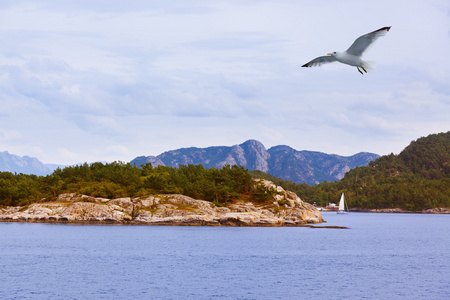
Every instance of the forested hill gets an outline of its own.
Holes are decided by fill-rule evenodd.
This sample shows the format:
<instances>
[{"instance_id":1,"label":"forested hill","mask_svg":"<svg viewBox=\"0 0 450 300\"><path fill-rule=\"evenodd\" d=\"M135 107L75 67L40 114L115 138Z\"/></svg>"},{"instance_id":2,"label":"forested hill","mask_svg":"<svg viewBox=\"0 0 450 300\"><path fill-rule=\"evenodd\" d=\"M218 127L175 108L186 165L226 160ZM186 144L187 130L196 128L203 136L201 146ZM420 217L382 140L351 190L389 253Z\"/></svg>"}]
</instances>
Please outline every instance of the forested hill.
<instances>
[{"instance_id":1,"label":"forested hill","mask_svg":"<svg viewBox=\"0 0 450 300\"><path fill-rule=\"evenodd\" d=\"M430 135L425 138L421 138L416 141L414 141L398 155L398 159L407 167L409 171L420 177L428 179L438 179L447 177L448 179L450 172L450 132Z\"/></svg>"},{"instance_id":2,"label":"forested hill","mask_svg":"<svg viewBox=\"0 0 450 300\"><path fill-rule=\"evenodd\" d=\"M298 185L292 188L292 183L288 183L291 189L301 196L304 201L315 202L319 205L325 205L329 202L337 202L341 192L345 192L347 201L350 208L399 208L414 211L438 207L450 207L450 132L435 134L415 140L398 155L391 154L383 156L372 162L368 166L355 168L349 171L341 181L333 183L325 182L316 186Z\"/></svg>"}]
</instances>

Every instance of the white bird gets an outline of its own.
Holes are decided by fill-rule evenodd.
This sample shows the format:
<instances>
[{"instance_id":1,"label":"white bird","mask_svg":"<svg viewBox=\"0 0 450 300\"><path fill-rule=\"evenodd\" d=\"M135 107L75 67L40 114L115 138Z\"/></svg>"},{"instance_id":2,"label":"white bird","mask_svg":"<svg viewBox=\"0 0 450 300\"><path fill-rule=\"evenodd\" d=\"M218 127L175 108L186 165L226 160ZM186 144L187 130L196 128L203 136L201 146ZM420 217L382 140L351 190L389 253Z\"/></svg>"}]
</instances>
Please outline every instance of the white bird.
<instances>
[{"instance_id":1,"label":"white bird","mask_svg":"<svg viewBox=\"0 0 450 300\"><path fill-rule=\"evenodd\" d=\"M390 25L389 27L385 27L361 36L355 40L353 44L344 52L338 52L328 53L327 56L322 56L318 57L303 65L302 67L308 67L321 66L322 64L335 62L336 61L353 66L357 67L358 71L362 74L364 74L360 69L367 73L367 70L373 69L369 62L362 60L362 55L380 36L384 36L390 29Z\"/></svg>"}]
</instances>

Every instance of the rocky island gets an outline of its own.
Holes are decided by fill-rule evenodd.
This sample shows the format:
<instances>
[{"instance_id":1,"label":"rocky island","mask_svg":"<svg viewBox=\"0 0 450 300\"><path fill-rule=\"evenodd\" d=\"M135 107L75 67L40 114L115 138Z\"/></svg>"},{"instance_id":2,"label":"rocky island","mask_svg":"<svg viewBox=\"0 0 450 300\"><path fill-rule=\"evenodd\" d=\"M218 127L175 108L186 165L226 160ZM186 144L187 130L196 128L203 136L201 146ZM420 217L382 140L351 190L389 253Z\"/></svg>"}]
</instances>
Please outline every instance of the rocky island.
<instances>
[{"instance_id":1,"label":"rocky island","mask_svg":"<svg viewBox=\"0 0 450 300\"><path fill-rule=\"evenodd\" d=\"M285 190L268 180L255 180L267 188L277 191L271 203L259 204L241 200L219 207L210 201L197 200L187 196L176 194L165 194L153 195L146 197L109 199L69 193L61 194L57 197L56 201L30 204L26 206L11 206L0 208L0 222L45 222L68 223L101 223L124 224L172 225L213 226L301 226L324 222L321 213L312 205L301 200L295 193Z\"/></svg>"}]
</instances>

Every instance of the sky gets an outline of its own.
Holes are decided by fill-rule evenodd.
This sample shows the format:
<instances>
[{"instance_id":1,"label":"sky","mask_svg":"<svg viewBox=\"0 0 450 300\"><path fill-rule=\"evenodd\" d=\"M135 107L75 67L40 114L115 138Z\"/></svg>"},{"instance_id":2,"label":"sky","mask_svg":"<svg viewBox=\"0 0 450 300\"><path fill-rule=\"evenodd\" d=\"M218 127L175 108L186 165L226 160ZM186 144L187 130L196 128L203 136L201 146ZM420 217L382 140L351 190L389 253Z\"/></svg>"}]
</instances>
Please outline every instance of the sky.
<instances>
[{"instance_id":1,"label":"sky","mask_svg":"<svg viewBox=\"0 0 450 300\"><path fill-rule=\"evenodd\" d=\"M361 1L238 0L224 1L196 0L185 1L41 0L1 0L0 5L0 151L35 157L46 163L67 164L100 161L130 161L138 156L158 155L166 151L189 147L232 146L253 138L268 147L286 145L298 150L308 150L348 156L364 151L382 155L400 152L412 141L428 134L450 131L450 4L449 0L397 1L393 0ZM375 43L363 58L378 63L375 71L363 76L353 67L337 63L311 68L300 67L315 57L346 50L356 38L385 26L392 26L390 32Z\"/></svg>"}]
</instances>

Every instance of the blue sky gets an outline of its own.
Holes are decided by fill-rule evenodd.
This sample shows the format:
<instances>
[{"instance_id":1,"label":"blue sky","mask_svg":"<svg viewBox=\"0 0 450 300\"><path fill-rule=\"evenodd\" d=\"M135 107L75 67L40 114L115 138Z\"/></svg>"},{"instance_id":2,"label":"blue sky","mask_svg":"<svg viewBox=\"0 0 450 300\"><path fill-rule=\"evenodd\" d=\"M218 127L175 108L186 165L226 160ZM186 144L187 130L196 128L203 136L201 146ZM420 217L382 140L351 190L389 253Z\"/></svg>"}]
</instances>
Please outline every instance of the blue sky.
<instances>
[{"instance_id":1,"label":"blue sky","mask_svg":"<svg viewBox=\"0 0 450 300\"><path fill-rule=\"evenodd\" d=\"M186 147L231 146L254 138L267 146L288 145L298 150L311 150L347 156L363 151L381 154L398 153L413 140L432 133L444 132L450 130L450 4L448 0L412 1L297 1L289 0L245 1L29 1L16 0L0 2L0 151L33 156L47 163L69 164L87 161L129 161L139 155L157 155L165 151ZM355 68L336 63L316 68L300 68L305 62L329 52L346 50L357 37L385 26L392 26L391 31L383 37L364 55L364 59L377 62L377 70L362 77Z\"/></svg>"}]
</instances>

